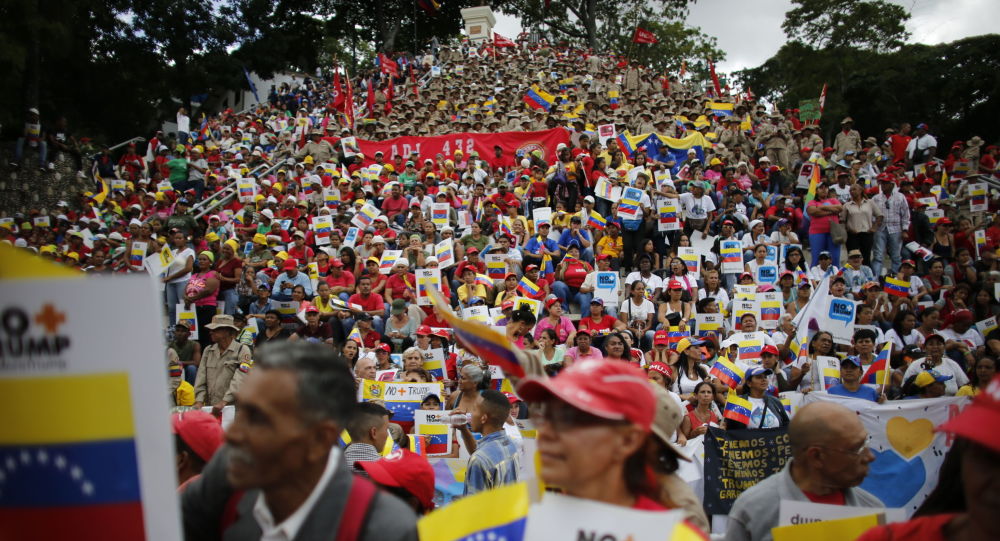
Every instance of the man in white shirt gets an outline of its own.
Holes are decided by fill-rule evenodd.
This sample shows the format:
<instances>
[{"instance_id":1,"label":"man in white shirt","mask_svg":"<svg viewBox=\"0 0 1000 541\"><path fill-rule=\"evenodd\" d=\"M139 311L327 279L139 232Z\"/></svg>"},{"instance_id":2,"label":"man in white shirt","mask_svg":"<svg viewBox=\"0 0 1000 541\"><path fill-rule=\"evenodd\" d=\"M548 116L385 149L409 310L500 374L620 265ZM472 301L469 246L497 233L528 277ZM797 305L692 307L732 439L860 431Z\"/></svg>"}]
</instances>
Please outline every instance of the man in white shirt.
<instances>
[{"instance_id":1,"label":"man in white shirt","mask_svg":"<svg viewBox=\"0 0 1000 541\"><path fill-rule=\"evenodd\" d=\"M911 139L906 148L907 162L907 166L911 167L915 164L919 164L927 162L934 158L936 151L937 143L936 138L928 134L929 127L925 123L921 123L916 126L915 137Z\"/></svg>"},{"instance_id":2,"label":"man in white shirt","mask_svg":"<svg viewBox=\"0 0 1000 541\"><path fill-rule=\"evenodd\" d=\"M226 441L203 471L203 475L181 494L185 537L189 541L227 538L272 541L347 539L404 541L417 539L416 516L408 505L386 492L376 490L369 481L354 476L345 465L337 442L354 409L354 383L346 362L341 357L331 359L329 347L305 342L285 342L261 347L256 353L256 361L237 394L239 412L226 434Z\"/></svg>"},{"instance_id":3,"label":"man in white shirt","mask_svg":"<svg viewBox=\"0 0 1000 541\"><path fill-rule=\"evenodd\" d=\"M707 234L708 223L710 222L710 214L717 210L711 198L705 194L704 182L692 182L690 185L690 191L680 194L680 203L684 216L687 235L693 230L703 231Z\"/></svg>"}]
</instances>

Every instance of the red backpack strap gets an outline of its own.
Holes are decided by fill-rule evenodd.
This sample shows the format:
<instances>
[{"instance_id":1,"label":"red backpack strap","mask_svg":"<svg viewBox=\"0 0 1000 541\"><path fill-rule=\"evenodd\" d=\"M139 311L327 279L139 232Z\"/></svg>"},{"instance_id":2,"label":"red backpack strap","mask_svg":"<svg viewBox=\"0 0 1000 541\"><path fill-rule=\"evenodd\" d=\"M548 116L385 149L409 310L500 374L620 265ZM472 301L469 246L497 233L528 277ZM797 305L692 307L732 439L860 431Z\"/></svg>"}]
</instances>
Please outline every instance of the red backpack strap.
<instances>
[{"instance_id":1,"label":"red backpack strap","mask_svg":"<svg viewBox=\"0 0 1000 541\"><path fill-rule=\"evenodd\" d=\"M244 491L235 491L230 496L225 505L220 522L220 538L228 528L238 519L238 505L244 495Z\"/></svg>"},{"instance_id":2,"label":"red backpack strap","mask_svg":"<svg viewBox=\"0 0 1000 541\"><path fill-rule=\"evenodd\" d=\"M369 480L359 476L354 476L345 507L343 511L337 533L333 541L354 541L360 538L373 501L377 491L376 486Z\"/></svg>"}]
</instances>

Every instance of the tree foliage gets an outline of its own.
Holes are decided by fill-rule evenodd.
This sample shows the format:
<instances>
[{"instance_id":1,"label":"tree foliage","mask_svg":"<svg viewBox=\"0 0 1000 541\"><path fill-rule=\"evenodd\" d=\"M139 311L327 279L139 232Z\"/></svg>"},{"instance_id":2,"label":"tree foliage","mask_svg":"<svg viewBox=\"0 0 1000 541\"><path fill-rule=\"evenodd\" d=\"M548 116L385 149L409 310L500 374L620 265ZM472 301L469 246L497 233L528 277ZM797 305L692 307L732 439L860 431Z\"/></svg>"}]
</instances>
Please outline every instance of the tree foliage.
<instances>
[{"instance_id":1,"label":"tree foliage","mask_svg":"<svg viewBox=\"0 0 1000 541\"><path fill-rule=\"evenodd\" d=\"M787 12L782 28L789 39L801 41L816 48L856 48L884 52L899 49L909 36L904 25L911 15L906 9L887 0L793 0L795 7Z\"/></svg>"},{"instance_id":2,"label":"tree foliage","mask_svg":"<svg viewBox=\"0 0 1000 541\"><path fill-rule=\"evenodd\" d=\"M844 116L851 115L862 134L880 137L885 128L897 126L902 122L928 122L935 135L941 137L941 146L976 135L990 141L1000 140L1000 128L994 120L1000 117L1000 63L1000 35L990 34L939 45L906 45L891 53L860 50L819 50L799 42L788 43L763 65L740 72L739 77L744 87L749 85L757 95L766 97L783 109L798 106L800 100L818 97L824 83L828 84L827 99L822 124L828 139Z\"/></svg>"}]
</instances>

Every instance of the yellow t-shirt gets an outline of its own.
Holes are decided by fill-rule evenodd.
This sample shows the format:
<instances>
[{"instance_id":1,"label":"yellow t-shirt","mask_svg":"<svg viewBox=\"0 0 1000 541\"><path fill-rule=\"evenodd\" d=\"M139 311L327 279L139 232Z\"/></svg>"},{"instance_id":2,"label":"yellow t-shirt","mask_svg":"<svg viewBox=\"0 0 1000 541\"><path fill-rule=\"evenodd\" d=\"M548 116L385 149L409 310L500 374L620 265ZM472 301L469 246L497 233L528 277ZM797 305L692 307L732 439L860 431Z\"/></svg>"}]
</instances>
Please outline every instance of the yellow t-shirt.
<instances>
[{"instance_id":1,"label":"yellow t-shirt","mask_svg":"<svg viewBox=\"0 0 1000 541\"><path fill-rule=\"evenodd\" d=\"M598 254L602 254L607 255L613 258L621 258L623 251L623 242L621 236L613 237L609 235L605 235L597 242Z\"/></svg>"},{"instance_id":2,"label":"yellow t-shirt","mask_svg":"<svg viewBox=\"0 0 1000 541\"><path fill-rule=\"evenodd\" d=\"M192 385L186 381L181 381L175 393L175 397L177 406L192 406L195 402L195 393Z\"/></svg>"},{"instance_id":3,"label":"yellow t-shirt","mask_svg":"<svg viewBox=\"0 0 1000 541\"><path fill-rule=\"evenodd\" d=\"M487 290L485 286L481 284L473 284L472 286L465 284L461 284L458 289L457 292L459 300L464 303L471 297L479 297L486 300L487 296ZM471 295L470 292L470 288L471 287Z\"/></svg>"}]
</instances>

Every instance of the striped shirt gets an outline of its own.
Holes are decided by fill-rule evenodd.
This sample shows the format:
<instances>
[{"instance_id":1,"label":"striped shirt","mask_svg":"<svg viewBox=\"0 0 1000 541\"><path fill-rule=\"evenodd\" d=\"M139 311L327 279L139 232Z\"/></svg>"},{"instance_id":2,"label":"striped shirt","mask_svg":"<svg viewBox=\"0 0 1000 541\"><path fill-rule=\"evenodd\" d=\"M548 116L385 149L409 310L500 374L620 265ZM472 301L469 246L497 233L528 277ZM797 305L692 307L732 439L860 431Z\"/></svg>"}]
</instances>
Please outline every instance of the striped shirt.
<instances>
[{"instance_id":1,"label":"striped shirt","mask_svg":"<svg viewBox=\"0 0 1000 541\"><path fill-rule=\"evenodd\" d=\"M910 212L908 203L905 197L898 189L894 189L892 195L887 198L882 190L872 198L872 201L882 213L883 219L882 228L891 233L900 233L909 229L910 221Z\"/></svg>"},{"instance_id":2,"label":"striped shirt","mask_svg":"<svg viewBox=\"0 0 1000 541\"><path fill-rule=\"evenodd\" d=\"M519 459L517 447L502 429L483 437L478 443L476 451L470 456L464 484L464 495L470 495L479 492L496 488L506 484L512 484L518 482Z\"/></svg>"},{"instance_id":3,"label":"striped shirt","mask_svg":"<svg viewBox=\"0 0 1000 541\"><path fill-rule=\"evenodd\" d=\"M375 447L366 443L355 443L353 442L344 449L344 455L345 461L352 472L368 478L367 472L363 469L355 466L355 462L374 462L383 458Z\"/></svg>"}]
</instances>

